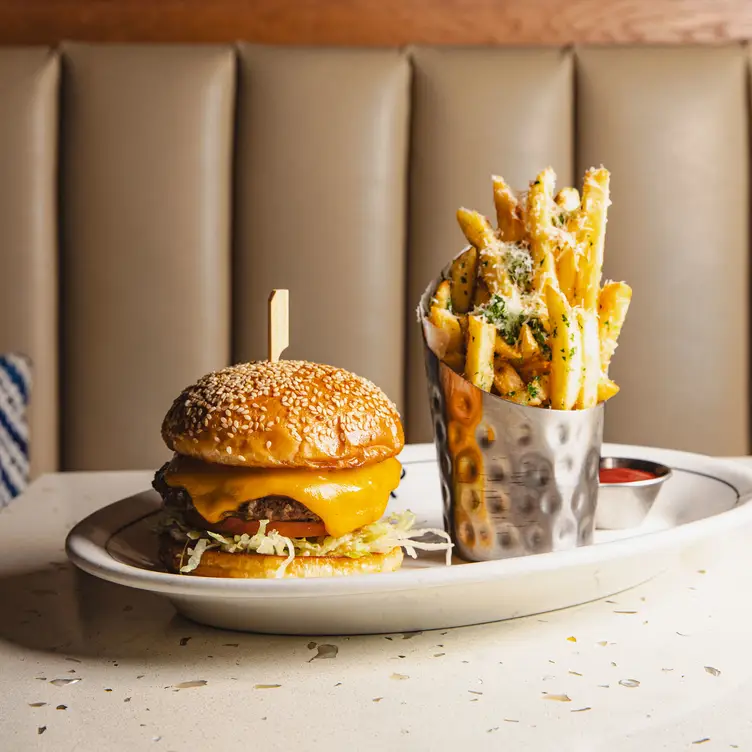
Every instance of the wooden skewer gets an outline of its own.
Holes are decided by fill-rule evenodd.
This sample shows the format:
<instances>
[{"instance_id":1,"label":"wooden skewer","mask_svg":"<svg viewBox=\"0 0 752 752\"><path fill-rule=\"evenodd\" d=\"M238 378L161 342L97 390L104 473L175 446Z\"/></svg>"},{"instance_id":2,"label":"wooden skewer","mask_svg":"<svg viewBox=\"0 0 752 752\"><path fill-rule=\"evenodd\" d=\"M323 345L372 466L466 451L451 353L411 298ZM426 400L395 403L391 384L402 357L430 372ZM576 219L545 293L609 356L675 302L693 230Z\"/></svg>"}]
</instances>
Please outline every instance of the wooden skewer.
<instances>
[{"instance_id":1,"label":"wooden skewer","mask_svg":"<svg viewBox=\"0 0 752 752\"><path fill-rule=\"evenodd\" d=\"M274 289L271 293L268 300L268 360L272 362L278 361L282 353L289 345L289 291L285 289Z\"/></svg>"}]
</instances>

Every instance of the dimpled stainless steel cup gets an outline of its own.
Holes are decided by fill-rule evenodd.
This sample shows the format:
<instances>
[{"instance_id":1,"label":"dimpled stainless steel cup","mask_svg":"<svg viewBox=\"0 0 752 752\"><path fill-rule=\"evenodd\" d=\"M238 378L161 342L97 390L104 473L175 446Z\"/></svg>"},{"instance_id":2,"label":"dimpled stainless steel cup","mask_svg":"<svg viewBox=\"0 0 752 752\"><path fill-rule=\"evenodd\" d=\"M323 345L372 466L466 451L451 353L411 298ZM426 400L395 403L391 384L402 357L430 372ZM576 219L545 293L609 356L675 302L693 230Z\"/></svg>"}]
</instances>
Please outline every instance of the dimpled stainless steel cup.
<instances>
[{"instance_id":1,"label":"dimpled stainless steel cup","mask_svg":"<svg viewBox=\"0 0 752 752\"><path fill-rule=\"evenodd\" d=\"M426 317L435 282L422 298L419 313L423 325L429 396L440 468L445 526L453 541L457 555L466 560L477 561L508 558L574 548L592 543L599 484L599 469L603 427L603 406L584 410L562 411L519 405L478 389L439 360L433 349L441 350L440 333L433 330Z\"/></svg>"}]
</instances>

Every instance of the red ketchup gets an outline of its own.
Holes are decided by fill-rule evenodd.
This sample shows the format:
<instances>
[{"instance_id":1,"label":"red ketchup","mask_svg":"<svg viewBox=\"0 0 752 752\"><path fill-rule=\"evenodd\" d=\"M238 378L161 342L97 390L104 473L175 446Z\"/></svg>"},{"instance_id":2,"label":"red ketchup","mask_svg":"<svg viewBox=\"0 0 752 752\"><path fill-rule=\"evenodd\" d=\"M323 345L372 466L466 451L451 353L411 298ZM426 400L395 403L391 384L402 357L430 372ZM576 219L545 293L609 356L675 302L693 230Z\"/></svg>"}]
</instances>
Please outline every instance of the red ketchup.
<instances>
[{"instance_id":1,"label":"red ketchup","mask_svg":"<svg viewBox=\"0 0 752 752\"><path fill-rule=\"evenodd\" d=\"M599 479L601 484L616 483L630 483L653 479L657 477L655 474L647 471L624 467L616 467L612 468L601 468L599 472Z\"/></svg>"}]
</instances>

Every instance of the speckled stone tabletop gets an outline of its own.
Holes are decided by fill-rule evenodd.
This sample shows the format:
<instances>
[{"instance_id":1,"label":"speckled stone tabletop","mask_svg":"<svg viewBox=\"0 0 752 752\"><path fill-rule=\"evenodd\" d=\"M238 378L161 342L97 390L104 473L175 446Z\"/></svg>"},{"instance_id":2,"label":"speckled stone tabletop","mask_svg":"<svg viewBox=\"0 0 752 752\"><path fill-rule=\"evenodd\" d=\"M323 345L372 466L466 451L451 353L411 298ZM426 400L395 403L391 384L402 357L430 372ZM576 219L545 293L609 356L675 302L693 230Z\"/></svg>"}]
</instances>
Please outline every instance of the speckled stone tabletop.
<instances>
[{"instance_id":1,"label":"speckled stone tabletop","mask_svg":"<svg viewBox=\"0 0 752 752\"><path fill-rule=\"evenodd\" d=\"M214 630L182 620L163 597L106 583L77 571L66 560L63 548L66 533L79 520L103 505L149 486L148 472L46 475L0 516L0 750L227 750L494 750L619 751L752 749L752 646L752 552L747 533L693 550L680 567L644 585L615 597L559 612L478 627L385 636L312 638L262 636Z\"/></svg>"}]
</instances>

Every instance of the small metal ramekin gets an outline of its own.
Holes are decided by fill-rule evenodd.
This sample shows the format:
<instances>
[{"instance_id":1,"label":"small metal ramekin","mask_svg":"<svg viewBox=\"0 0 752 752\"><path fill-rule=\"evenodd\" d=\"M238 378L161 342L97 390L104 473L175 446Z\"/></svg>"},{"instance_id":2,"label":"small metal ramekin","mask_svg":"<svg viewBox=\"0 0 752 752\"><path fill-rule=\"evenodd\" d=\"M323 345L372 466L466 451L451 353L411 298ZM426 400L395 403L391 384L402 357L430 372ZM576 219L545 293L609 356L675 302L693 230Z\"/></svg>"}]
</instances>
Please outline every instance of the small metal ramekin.
<instances>
[{"instance_id":1,"label":"small metal ramekin","mask_svg":"<svg viewBox=\"0 0 752 752\"><path fill-rule=\"evenodd\" d=\"M657 476L649 479L623 483L600 483L595 518L595 528L603 530L621 530L640 526L646 519L663 485L672 476L672 470L667 466L647 460L611 457L601 457L600 469L625 468L645 471Z\"/></svg>"}]
</instances>

